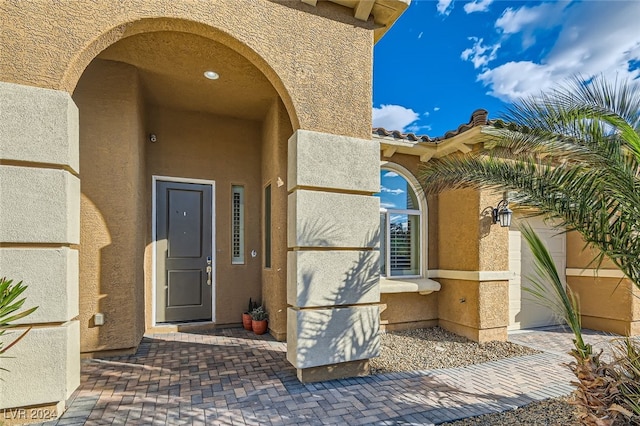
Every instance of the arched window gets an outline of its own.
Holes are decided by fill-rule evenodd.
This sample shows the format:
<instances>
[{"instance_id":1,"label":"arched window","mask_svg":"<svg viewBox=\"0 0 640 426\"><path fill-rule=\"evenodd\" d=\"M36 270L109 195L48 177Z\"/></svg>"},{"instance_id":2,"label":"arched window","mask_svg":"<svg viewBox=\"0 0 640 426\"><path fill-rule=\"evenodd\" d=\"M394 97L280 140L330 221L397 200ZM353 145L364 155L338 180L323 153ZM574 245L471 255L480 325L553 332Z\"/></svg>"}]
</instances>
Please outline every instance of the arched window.
<instances>
[{"instance_id":1,"label":"arched window","mask_svg":"<svg viewBox=\"0 0 640 426\"><path fill-rule=\"evenodd\" d=\"M381 191L377 194L380 198L381 241L380 246L380 271L381 275L388 278L399 277L420 277L422 273L422 265L423 218L420 200L415 188L401 173L401 167L388 165L382 168L380 173ZM406 176L412 176L407 172Z\"/></svg>"}]
</instances>

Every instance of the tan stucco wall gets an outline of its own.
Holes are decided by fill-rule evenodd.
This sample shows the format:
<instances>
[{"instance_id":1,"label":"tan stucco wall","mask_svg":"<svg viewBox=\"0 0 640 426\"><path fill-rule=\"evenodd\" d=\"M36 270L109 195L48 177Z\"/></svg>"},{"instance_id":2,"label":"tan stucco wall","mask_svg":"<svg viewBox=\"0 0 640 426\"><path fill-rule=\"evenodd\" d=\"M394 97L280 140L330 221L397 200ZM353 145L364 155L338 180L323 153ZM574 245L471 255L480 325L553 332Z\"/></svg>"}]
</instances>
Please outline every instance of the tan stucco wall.
<instances>
[{"instance_id":1,"label":"tan stucco wall","mask_svg":"<svg viewBox=\"0 0 640 426\"><path fill-rule=\"evenodd\" d=\"M627 279L613 278L600 278L568 276L567 283L570 287L579 297L583 327L625 335L631 333L635 335L640 332L640 290Z\"/></svg>"},{"instance_id":2,"label":"tan stucco wall","mask_svg":"<svg viewBox=\"0 0 640 426\"><path fill-rule=\"evenodd\" d=\"M584 241L578 232L574 231L566 233L567 268L587 268L618 269L606 256L601 264L599 266L597 261L594 262L599 253L597 249L589 246L586 246Z\"/></svg>"},{"instance_id":3,"label":"tan stucco wall","mask_svg":"<svg viewBox=\"0 0 640 426\"><path fill-rule=\"evenodd\" d=\"M567 233L567 268L571 268L587 275L594 273L594 269L599 268L601 275L597 277L587 276L567 276L567 284L579 295L583 327L625 335L640 335L640 290L632 284L630 280L623 278L601 276L609 274L622 276L620 271L611 260L605 257L600 265L595 260L598 253L593 247L586 247L584 240L576 231Z\"/></svg>"},{"instance_id":4,"label":"tan stucco wall","mask_svg":"<svg viewBox=\"0 0 640 426\"><path fill-rule=\"evenodd\" d=\"M384 162L388 162L398 164L406 168L419 182L419 172L420 164L419 157L403 154L395 154L391 157L385 157L381 151L380 161Z\"/></svg>"},{"instance_id":5,"label":"tan stucco wall","mask_svg":"<svg viewBox=\"0 0 640 426\"><path fill-rule=\"evenodd\" d=\"M476 341L483 342L493 340L506 340L507 334L506 326L508 322L508 281L493 281L483 282L460 280L439 279L442 287L438 295L439 325L448 330Z\"/></svg>"},{"instance_id":6,"label":"tan stucco wall","mask_svg":"<svg viewBox=\"0 0 640 426\"><path fill-rule=\"evenodd\" d=\"M279 340L286 340L287 324L287 216L287 144L293 130L284 106L280 100L276 100L272 105L262 124L262 137L261 186L262 194L260 212L264 207L264 187L271 183L271 268L263 268L262 275L262 299L269 315L269 329L271 334ZM264 241L260 241L258 261L263 265L264 253Z\"/></svg>"},{"instance_id":7,"label":"tan stucco wall","mask_svg":"<svg viewBox=\"0 0 640 426\"><path fill-rule=\"evenodd\" d=\"M477 191L470 189L447 191L439 194L438 201L439 218L438 225L438 235L446 237L438 240L439 262L439 269L450 270L489 271L503 271L508 270L508 228L502 228L498 224L492 225L491 210L501 199L501 195L491 191Z\"/></svg>"},{"instance_id":8,"label":"tan stucco wall","mask_svg":"<svg viewBox=\"0 0 640 426\"><path fill-rule=\"evenodd\" d=\"M41 87L72 91L85 68L97 54L120 39L142 32L170 30L192 33L215 39L244 55L262 71L276 88L284 102L295 127L365 138L369 138L371 125L372 57L373 37L372 24L356 20L337 5L321 3L314 9L300 2L281 2L242 0L195 1L185 0L131 0L123 2L0 2L0 14L3 18L3 30L0 34L0 80Z\"/></svg>"},{"instance_id":9,"label":"tan stucco wall","mask_svg":"<svg viewBox=\"0 0 640 426\"><path fill-rule=\"evenodd\" d=\"M445 192L438 195L438 235L447 237L438 240L438 269L456 271L508 271L508 228L503 228L496 224L492 225L491 210L501 198L496 192L465 189ZM440 324L443 328L477 341L505 340L508 321L508 281L483 281L442 279L438 279L442 286L438 296Z\"/></svg>"},{"instance_id":10,"label":"tan stucco wall","mask_svg":"<svg viewBox=\"0 0 640 426\"><path fill-rule=\"evenodd\" d=\"M149 132L157 135L157 143L146 143L147 172L145 197L148 203L147 212L151 213L151 180L153 175L162 176L215 180L215 242L216 257L215 298L216 324L238 324L250 298L259 298L261 292L260 283L261 256L253 258L249 255L252 249L261 252L260 212L262 187L260 181L261 123L200 113L174 110L151 106L147 106L147 125ZM231 185L243 185L245 189L245 265L231 265ZM147 326L151 325L151 271L150 266L151 238L150 229L147 234L147 243L146 306Z\"/></svg>"},{"instance_id":11,"label":"tan stucco wall","mask_svg":"<svg viewBox=\"0 0 640 426\"><path fill-rule=\"evenodd\" d=\"M489 190L483 190L479 192L479 204L476 209L479 235L478 245L479 257L478 263L480 271L505 271L509 269L508 243L509 241L509 228L492 223L490 210L498 204L502 199L502 194Z\"/></svg>"},{"instance_id":12,"label":"tan stucco wall","mask_svg":"<svg viewBox=\"0 0 640 426\"><path fill-rule=\"evenodd\" d=\"M126 64L106 61L96 61L88 68L75 90L74 99L80 109L81 219L80 266L80 302L81 348L83 352L130 348L136 347L144 331L143 310L143 259L145 230L147 226L145 212L144 183L145 176L144 141L145 137L144 108L136 69ZM102 327L93 325L93 315L98 312L105 313L105 323Z\"/></svg>"},{"instance_id":13,"label":"tan stucco wall","mask_svg":"<svg viewBox=\"0 0 640 426\"><path fill-rule=\"evenodd\" d=\"M407 293L381 294L380 299L381 307L381 323L386 330L397 330L415 328L429 327L437 325L438 321L438 292L427 295L420 295L416 293Z\"/></svg>"},{"instance_id":14,"label":"tan stucco wall","mask_svg":"<svg viewBox=\"0 0 640 426\"><path fill-rule=\"evenodd\" d=\"M438 241L439 261L439 268L447 270L479 270L478 246L479 224L477 212L479 200L478 193L469 189L465 190L449 191L439 194L439 215L441 219L438 223L438 234L447 237Z\"/></svg>"}]
</instances>

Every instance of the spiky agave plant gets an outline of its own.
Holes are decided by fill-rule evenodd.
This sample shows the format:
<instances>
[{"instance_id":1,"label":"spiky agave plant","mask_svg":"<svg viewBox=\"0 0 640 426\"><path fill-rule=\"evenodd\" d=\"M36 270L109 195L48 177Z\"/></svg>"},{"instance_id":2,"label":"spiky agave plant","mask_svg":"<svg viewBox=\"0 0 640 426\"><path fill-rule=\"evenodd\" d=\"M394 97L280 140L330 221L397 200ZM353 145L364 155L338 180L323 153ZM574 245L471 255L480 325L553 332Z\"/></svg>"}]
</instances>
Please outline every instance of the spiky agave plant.
<instances>
[{"instance_id":1,"label":"spiky agave plant","mask_svg":"<svg viewBox=\"0 0 640 426\"><path fill-rule=\"evenodd\" d=\"M20 295L26 290L27 286L23 285L22 281L15 284L3 276L0 280L0 338L10 329L17 326L14 322L29 315L35 311L38 307L34 307L17 313L16 312L21 309L25 302L26 298L17 300ZM22 339L30 331L31 327L29 327L16 338L11 341L8 345L4 346L2 341L0 341L0 356L5 353ZM8 371L4 368L0 367L0 370Z\"/></svg>"},{"instance_id":2,"label":"spiky agave plant","mask_svg":"<svg viewBox=\"0 0 640 426\"><path fill-rule=\"evenodd\" d=\"M528 224L521 224L519 227L534 257L535 276L528 277L532 285L523 289L533 295L536 302L548 307L569 326L574 335L574 347L569 353L576 359L568 365L579 381L572 383L576 386L575 403L579 409L579 416L583 424L598 426L612 425L622 422L626 424L633 419L633 407L629 402L640 393L640 384L637 380L640 376L640 363L637 348L631 347L628 357L617 357L622 360L606 364L600 358L602 351L594 355L592 345L584 341L582 333L579 301L576 295L561 280L552 257L542 241ZM549 284L552 289L551 293L545 284ZM622 361L622 368L617 365Z\"/></svg>"}]
</instances>

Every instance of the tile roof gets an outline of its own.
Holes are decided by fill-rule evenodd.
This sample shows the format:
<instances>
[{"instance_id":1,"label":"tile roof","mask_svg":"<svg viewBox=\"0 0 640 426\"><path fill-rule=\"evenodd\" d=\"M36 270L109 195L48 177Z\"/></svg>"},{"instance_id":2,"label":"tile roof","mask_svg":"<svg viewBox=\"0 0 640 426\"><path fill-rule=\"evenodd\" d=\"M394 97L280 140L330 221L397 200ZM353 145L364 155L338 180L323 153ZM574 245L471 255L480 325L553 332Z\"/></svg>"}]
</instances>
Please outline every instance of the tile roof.
<instances>
[{"instance_id":1,"label":"tile roof","mask_svg":"<svg viewBox=\"0 0 640 426\"><path fill-rule=\"evenodd\" d=\"M437 143L453 137L465 132L476 126L492 125L496 125L496 127L504 127L504 122L497 120L488 120L488 111L484 109L476 109L471 115L470 121L465 124L461 124L457 129L446 132L443 136L433 137L426 135L417 135L413 133L403 133L399 131L390 131L380 127L372 129L372 134L377 136L388 137L413 142L424 142Z\"/></svg>"}]
</instances>

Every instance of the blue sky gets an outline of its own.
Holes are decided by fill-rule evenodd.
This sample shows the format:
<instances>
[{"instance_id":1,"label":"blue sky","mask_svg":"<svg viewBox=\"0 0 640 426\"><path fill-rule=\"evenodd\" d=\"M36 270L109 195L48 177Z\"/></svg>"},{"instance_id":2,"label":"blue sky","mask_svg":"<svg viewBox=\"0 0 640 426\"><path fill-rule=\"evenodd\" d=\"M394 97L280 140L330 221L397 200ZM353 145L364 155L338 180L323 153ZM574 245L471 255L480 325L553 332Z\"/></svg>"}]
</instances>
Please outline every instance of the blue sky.
<instances>
[{"instance_id":1,"label":"blue sky","mask_svg":"<svg viewBox=\"0 0 640 426\"><path fill-rule=\"evenodd\" d=\"M407 209L407 193L408 189L406 180L395 172L387 170L381 170L381 192L377 195L381 198L380 202L381 208L392 209Z\"/></svg>"},{"instance_id":2,"label":"blue sky","mask_svg":"<svg viewBox=\"0 0 640 426\"><path fill-rule=\"evenodd\" d=\"M552 2L480 0L415 0L374 48L374 70L373 123L375 127L439 136L467 122L475 109L482 108L489 110L490 119L497 117L507 104L523 96L534 95L579 73L587 78L600 73L611 77L640 79L640 0L619 1L613 0Z\"/></svg>"}]
</instances>

